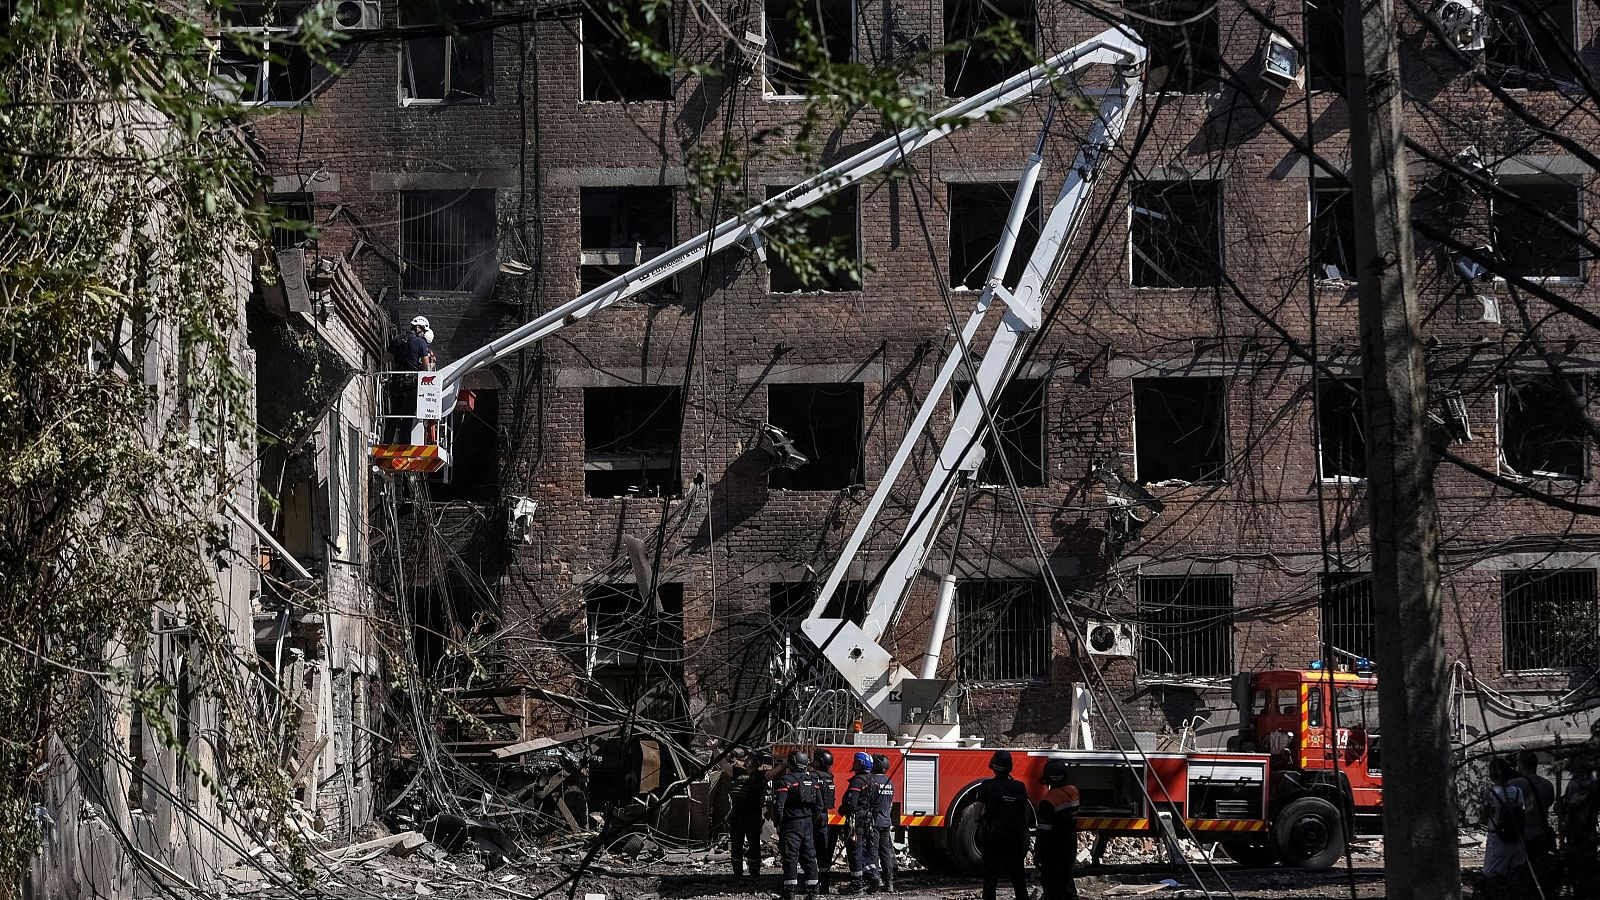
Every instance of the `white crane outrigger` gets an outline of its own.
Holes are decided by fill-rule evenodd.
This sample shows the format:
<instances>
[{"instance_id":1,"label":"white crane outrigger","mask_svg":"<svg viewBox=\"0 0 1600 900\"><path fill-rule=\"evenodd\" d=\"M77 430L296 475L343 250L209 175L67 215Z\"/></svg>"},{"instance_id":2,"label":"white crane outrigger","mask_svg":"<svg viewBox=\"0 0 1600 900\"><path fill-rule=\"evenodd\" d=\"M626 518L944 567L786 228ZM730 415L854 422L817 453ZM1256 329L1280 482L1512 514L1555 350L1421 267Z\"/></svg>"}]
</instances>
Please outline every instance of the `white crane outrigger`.
<instances>
[{"instance_id":1,"label":"white crane outrigger","mask_svg":"<svg viewBox=\"0 0 1600 900\"><path fill-rule=\"evenodd\" d=\"M912 424L818 594L801 629L845 679L866 708L883 723L891 740L945 745L960 740L950 683L934 677L955 588L954 575L943 576L932 632L918 678L896 661L879 642L892 613L919 574L961 472L972 474L983 456L980 442L990 425L984 409L1013 375L1030 336L1041 326L1043 292L1061 253L1080 220L1099 170L1119 138L1141 87L1146 50L1126 29L1112 28L935 115L929 123L910 128L877 143L805 181L526 323L436 372L388 373L388 377L416 379L416 414L401 416L408 441L373 445L374 464L390 471L436 471L450 465L448 422L464 377L612 304L636 295L720 251L747 241L761 251L761 231L790 215L897 163L962 126L1034 94L1061 78L1101 65L1113 69L1109 88L1079 91L1099 98L1097 116L1047 217L1037 243L1016 285L1003 282L1019 230L1043 165L1042 151L1049 118L1021 177L989 275L954 350L944 362ZM921 492L902 540L888 561L861 624L825 616L828 600L838 587L954 376L963 367L974 374L933 472ZM1002 302L1002 322L973 370L971 343L996 299Z\"/></svg>"}]
</instances>

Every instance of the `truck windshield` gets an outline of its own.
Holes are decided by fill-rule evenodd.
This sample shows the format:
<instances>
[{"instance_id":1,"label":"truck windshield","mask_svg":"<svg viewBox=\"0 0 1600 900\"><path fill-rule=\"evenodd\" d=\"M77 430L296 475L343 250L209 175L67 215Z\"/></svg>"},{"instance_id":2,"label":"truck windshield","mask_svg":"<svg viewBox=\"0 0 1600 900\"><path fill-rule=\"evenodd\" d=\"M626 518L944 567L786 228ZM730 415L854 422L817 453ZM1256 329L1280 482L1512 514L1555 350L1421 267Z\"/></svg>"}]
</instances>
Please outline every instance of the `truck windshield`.
<instances>
[{"instance_id":1,"label":"truck windshield","mask_svg":"<svg viewBox=\"0 0 1600 900\"><path fill-rule=\"evenodd\" d=\"M1345 728L1360 728L1372 734L1379 732L1379 715L1377 690L1353 687L1338 688L1335 714L1338 725Z\"/></svg>"}]
</instances>

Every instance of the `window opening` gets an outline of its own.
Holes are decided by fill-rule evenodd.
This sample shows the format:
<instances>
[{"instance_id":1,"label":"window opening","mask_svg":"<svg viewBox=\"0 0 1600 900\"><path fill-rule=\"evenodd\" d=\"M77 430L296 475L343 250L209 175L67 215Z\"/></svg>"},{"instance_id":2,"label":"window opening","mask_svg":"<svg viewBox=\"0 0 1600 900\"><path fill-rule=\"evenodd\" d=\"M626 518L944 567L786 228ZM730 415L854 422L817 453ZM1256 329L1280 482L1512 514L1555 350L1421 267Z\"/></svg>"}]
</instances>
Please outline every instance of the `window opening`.
<instances>
[{"instance_id":1,"label":"window opening","mask_svg":"<svg viewBox=\"0 0 1600 900\"><path fill-rule=\"evenodd\" d=\"M1134 379L1135 466L1140 483L1221 481L1226 478L1225 383L1221 377L1155 377Z\"/></svg>"},{"instance_id":2,"label":"window opening","mask_svg":"<svg viewBox=\"0 0 1600 900\"><path fill-rule=\"evenodd\" d=\"M1352 686L1346 686L1335 689L1334 708L1335 723L1338 727L1363 730L1370 735L1377 735L1380 730L1380 714L1377 690Z\"/></svg>"},{"instance_id":3,"label":"window opening","mask_svg":"<svg viewBox=\"0 0 1600 900\"><path fill-rule=\"evenodd\" d=\"M1129 22L1149 50L1148 89L1177 93L1201 93L1215 88L1218 77L1219 34L1217 15L1213 4L1204 0L1136 0L1124 4L1126 9L1137 15Z\"/></svg>"},{"instance_id":4,"label":"window opening","mask_svg":"<svg viewBox=\"0 0 1600 900\"><path fill-rule=\"evenodd\" d=\"M1492 229L1496 246L1512 273L1526 277L1578 278L1582 276L1582 251L1578 241L1544 218L1544 212L1581 230L1579 185L1574 181L1557 177L1503 178L1498 185L1519 198L1521 203L1491 197Z\"/></svg>"},{"instance_id":5,"label":"window opening","mask_svg":"<svg viewBox=\"0 0 1600 900\"><path fill-rule=\"evenodd\" d=\"M1185 676L1208 677L1230 675L1233 671L1232 641L1234 604L1232 577L1227 575L1140 576L1138 598L1141 622L1140 657L1141 673L1150 676Z\"/></svg>"},{"instance_id":6,"label":"window opening","mask_svg":"<svg viewBox=\"0 0 1600 900\"><path fill-rule=\"evenodd\" d=\"M957 593L957 654L959 677L963 682L1042 680L1048 674L1051 640L1048 598L1040 581L1029 579L977 579L959 582Z\"/></svg>"},{"instance_id":7,"label":"window opening","mask_svg":"<svg viewBox=\"0 0 1600 900\"><path fill-rule=\"evenodd\" d=\"M1484 57L1487 71L1498 76L1501 87L1540 90L1575 88L1575 74L1569 59L1576 54L1576 13L1574 0L1515 0L1515 2L1496 2L1489 8L1494 22L1487 29Z\"/></svg>"},{"instance_id":8,"label":"window opening","mask_svg":"<svg viewBox=\"0 0 1600 900\"><path fill-rule=\"evenodd\" d=\"M851 186L791 214L774 234L768 235L768 261L771 293L783 293L828 291L833 292L860 290L860 272L858 220L859 187ZM768 200L789 189L781 186L768 186Z\"/></svg>"},{"instance_id":9,"label":"window opening","mask_svg":"<svg viewBox=\"0 0 1600 900\"><path fill-rule=\"evenodd\" d=\"M581 21L581 88L583 101L611 102L665 101L673 98L672 75L658 68L654 61L640 54L639 47L649 46L652 55L673 52L670 17L665 9L647 5L630 10L620 19L610 18L615 14L608 10L605 18L586 6Z\"/></svg>"},{"instance_id":10,"label":"window opening","mask_svg":"<svg viewBox=\"0 0 1600 900\"><path fill-rule=\"evenodd\" d=\"M989 398L992 412L999 430L986 434L983 443L985 457L976 474L977 483L989 485L1010 485L1002 456L1007 461L1019 487L1039 487L1045 484L1045 429L1046 379L1020 379L1011 381L1002 389L998 398ZM967 396L970 384L956 381L952 386L952 396L958 404Z\"/></svg>"},{"instance_id":11,"label":"window opening","mask_svg":"<svg viewBox=\"0 0 1600 900\"><path fill-rule=\"evenodd\" d=\"M275 250L294 249L315 238L316 234L315 206L313 196L307 192L274 196L269 200L269 208L273 215L272 230L272 243Z\"/></svg>"},{"instance_id":12,"label":"window opening","mask_svg":"<svg viewBox=\"0 0 1600 900\"><path fill-rule=\"evenodd\" d=\"M1510 570L1502 573L1504 650L1505 668L1509 671L1593 667L1600 649L1596 644L1597 614L1596 570L1591 569L1558 569L1554 570Z\"/></svg>"},{"instance_id":13,"label":"window opening","mask_svg":"<svg viewBox=\"0 0 1600 900\"><path fill-rule=\"evenodd\" d=\"M402 255L404 259L402 279L406 291L476 292L488 286L492 279L496 236L495 192L491 190L439 191L402 191L400 197Z\"/></svg>"},{"instance_id":14,"label":"window opening","mask_svg":"<svg viewBox=\"0 0 1600 900\"><path fill-rule=\"evenodd\" d=\"M501 440L499 425L499 404L498 389L476 389L471 391L470 409L458 402L452 434L452 460L450 481L446 482L438 475L430 477L430 497L436 501L458 500L483 503L493 503L498 497L499 452Z\"/></svg>"},{"instance_id":15,"label":"window opening","mask_svg":"<svg viewBox=\"0 0 1600 900\"><path fill-rule=\"evenodd\" d=\"M1002 236L1014 195L1014 185L991 183L953 184L949 186L949 279L952 288L981 289L985 284L996 247ZM1042 221L1039 191L1034 189L1004 280L1007 285L1016 285L1038 240Z\"/></svg>"},{"instance_id":16,"label":"window opening","mask_svg":"<svg viewBox=\"0 0 1600 900\"><path fill-rule=\"evenodd\" d=\"M1321 640L1336 649L1334 664L1353 665L1358 657L1371 661L1377 658L1373 611L1371 574L1364 572L1323 573L1320 577Z\"/></svg>"},{"instance_id":17,"label":"window opening","mask_svg":"<svg viewBox=\"0 0 1600 900\"><path fill-rule=\"evenodd\" d=\"M492 29L463 32L453 28L448 33L408 39L401 44L400 90L402 103L406 105L447 102L486 102L489 98L489 77L492 55ZM484 0L434 0L426 3L401 6L401 25L460 25L491 15L493 6Z\"/></svg>"},{"instance_id":18,"label":"window opening","mask_svg":"<svg viewBox=\"0 0 1600 900\"><path fill-rule=\"evenodd\" d=\"M1342 0L1307 0L1304 7L1304 35L1310 62L1310 90L1332 90L1342 93L1346 91L1346 73L1344 23L1344 5Z\"/></svg>"},{"instance_id":19,"label":"window opening","mask_svg":"<svg viewBox=\"0 0 1600 900\"><path fill-rule=\"evenodd\" d=\"M1144 181L1134 184L1131 231L1133 286L1169 288L1214 286L1219 283L1221 256L1220 225L1221 206L1219 182L1193 179L1180 181Z\"/></svg>"},{"instance_id":20,"label":"window opening","mask_svg":"<svg viewBox=\"0 0 1600 900\"><path fill-rule=\"evenodd\" d=\"M864 392L862 384L773 384L768 387L768 423L786 433L796 448L808 461L794 469L774 468L769 473L769 487L774 490L838 490L862 483L864 467Z\"/></svg>"},{"instance_id":21,"label":"window opening","mask_svg":"<svg viewBox=\"0 0 1600 900\"><path fill-rule=\"evenodd\" d=\"M309 102L321 79L321 70L301 44L297 32L300 18L312 3L244 3L221 11L221 24L224 32L217 42L212 88L215 93L244 104L295 105Z\"/></svg>"},{"instance_id":22,"label":"window opening","mask_svg":"<svg viewBox=\"0 0 1600 900\"><path fill-rule=\"evenodd\" d=\"M1348 187L1320 181L1313 185L1311 231L1314 277L1332 280L1356 281L1355 250L1355 235L1353 195Z\"/></svg>"},{"instance_id":23,"label":"window opening","mask_svg":"<svg viewBox=\"0 0 1600 900\"><path fill-rule=\"evenodd\" d=\"M1586 386L1582 376L1566 376L1566 385L1549 375L1509 377L1502 389L1502 415L1501 432L1502 454L1507 468L1521 476L1546 478L1583 478L1586 473L1585 450L1587 427L1579 408L1586 408Z\"/></svg>"},{"instance_id":24,"label":"window opening","mask_svg":"<svg viewBox=\"0 0 1600 900\"><path fill-rule=\"evenodd\" d=\"M681 488L673 460L681 438L682 401L679 388L658 386L588 388L584 390L585 490L588 497L677 496Z\"/></svg>"},{"instance_id":25,"label":"window opening","mask_svg":"<svg viewBox=\"0 0 1600 900\"><path fill-rule=\"evenodd\" d=\"M1037 39L1037 9L1033 0L944 0L945 40L951 43L971 41L968 45L944 56L946 95L950 97L972 96L1028 68ZM973 37L1003 25L1015 30L1014 36L1002 36L997 40Z\"/></svg>"},{"instance_id":26,"label":"window opening","mask_svg":"<svg viewBox=\"0 0 1600 900\"><path fill-rule=\"evenodd\" d=\"M764 24L766 37L765 92L768 96L803 96L812 92L814 74L822 64L854 62L854 0L766 0L764 7Z\"/></svg>"},{"instance_id":27,"label":"window opening","mask_svg":"<svg viewBox=\"0 0 1600 900\"><path fill-rule=\"evenodd\" d=\"M605 703L613 703L677 730L689 726L683 674L683 589L680 583L663 583L655 586L659 605L642 603L635 584L599 584L585 588L591 695Z\"/></svg>"},{"instance_id":28,"label":"window opening","mask_svg":"<svg viewBox=\"0 0 1600 900\"><path fill-rule=\"evenodd\" d=\"M588 291L660 254L673 245L673 189L665 186L630 186L614 188L582 188L580 192L580 289Z\"/></svg>"},{"instance_id":29,"label":"window opening","mask_svg":"<svg viewBox=\"0 0 1600 900\"><path fill-rule=\"evenodd\" d=\"M1319 378L1317 399L1318 429L1320 438L1319 455L1320 474L1323 479L1345 478L1363 479L1367 476L1364 410L1361 378Z\"/></svg>"}]
</instances>

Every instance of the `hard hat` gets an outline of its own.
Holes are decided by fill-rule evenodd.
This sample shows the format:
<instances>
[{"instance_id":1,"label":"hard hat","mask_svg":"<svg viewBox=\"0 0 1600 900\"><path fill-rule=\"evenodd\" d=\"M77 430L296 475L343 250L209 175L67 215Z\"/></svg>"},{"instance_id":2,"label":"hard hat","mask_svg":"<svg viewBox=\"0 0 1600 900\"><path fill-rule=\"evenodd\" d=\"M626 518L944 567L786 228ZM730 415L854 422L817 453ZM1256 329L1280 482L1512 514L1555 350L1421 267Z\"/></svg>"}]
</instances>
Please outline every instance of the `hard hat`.
<instances>
[{"instance_id":1,"label":"hard hat","mask_svg":"<svg viewBox=\"0 0 1600 900\"><path fill-rule=\"evenodd\" d=\"M427 328L431 327L428 319L424 316L419 315L413 318L410 323L414 327L420 327Z\"/></svg>"},{"instance_id":2,"label":"hard hat","mask_svg":"<svg viewBox=\"0 0 1600 900\"><path fill-rule=\"evenodd\" d=\"M1054 758L1046 761L1040 780L1046 785L1053 786L1064 784L1067 780L1069 768L1065 759Z\"/></svg>"},{"instance_id":3,"label":"hard hat","mask_svg":"<svg viewBox=\"0 0 1600 900\"><path fill-rule=\"evenodd\" d=\"M852 762L852 770L859 772L871 772L873 764L871 756L865 752L858 752L854 754Z\"/></svg>"},{"instance_id":4,"label":"hard hat","mask_svg":"<svg viewBox=\"0 0 1600 900\"><path fill-rule=\"evenodd\" d=\"M1013 762L1011 753L1007 750L1002 749L994 751L989 764L990 769L998 773L1010 773L1013 768Z\"/></svg>"},{"instance_id":5,"label":"hard hat","mask_svg":"<svg viewBox=\"0 0 1600 900\"><path fill-rule=\"evenodd\" d=\"M873 770L875 774L885 774L888 769L889 761L887 756L882 754L875 754L873 757Z\"/></svg>"},{"instance_id":6,"label":"hard hat","mask_svg":"<svg viewBox=\"0 0 1600 900\"><path fill-rule=\"evenodd\" d=\"M796 750L789 755L788 760L789 766L794 770L801 770L807 768L810 762L807 754L803 751Z\"/></svg>"},{"instance_id":7,"label":"hard hat","mask_svg":"<svg viewBox=\"0 0 1600 900\"><path fill-rule=\"evenodd\" d=\"M834 757L830 750L824 749L818 749L815 755L814 766L820 769L831 769Z\"/></svg>"}]
</instances>

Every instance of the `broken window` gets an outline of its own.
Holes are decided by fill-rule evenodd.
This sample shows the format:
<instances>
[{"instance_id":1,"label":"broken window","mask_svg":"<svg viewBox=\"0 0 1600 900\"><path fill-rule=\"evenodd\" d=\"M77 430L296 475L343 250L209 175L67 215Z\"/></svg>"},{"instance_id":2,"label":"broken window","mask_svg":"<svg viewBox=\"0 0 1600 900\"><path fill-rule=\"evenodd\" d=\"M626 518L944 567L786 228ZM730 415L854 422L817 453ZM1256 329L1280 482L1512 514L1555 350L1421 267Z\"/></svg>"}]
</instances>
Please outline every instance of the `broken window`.
<instances>
[{"instance_id":1,"label":"broken window","mask_svg":"<svg viewBox=\"0 0 1600 900\"><path fill-rule=\"evenodd\" d=\"M1219 283L1221 255L1221 214L1220 183L1213 180L1189 179L1178 181L1140 181L1133 186L1131 238L1132 280L1135 287L1177 288L1213 286Z\"/></svg>"},{"instance_id":2,"label":"broken window","mask_svg":"<svg viewBox=\"0 0 1600 900\"><path fill-rule=\"evenodd\" d=\"M453 431L451 441L452 461L448 483L437 476L430 478L430 496L434 501L459 500L484 503L494 502L498 491L498 467L500 442L498 390L475 389L464 393L466 397L457 403L456 411L452 416Z\"/></svg>"},{"instance_id":3,"label":"broken window","mask_svg":"<svg viewBox=\"0 0 1600 900\"><path fill-rule=\"evenodd\" d=\"M1319 378L1317 384L1317 404L1320 476L1325 479L1363 479L1367 476L1364 410L1361 378Z\"/></svg>"},{"instance_id":4,"label":"broken window","mask_svg":"<svg viewBox=\"0 0 1600 900\"><path fill-rule=\"evenodd\" d=\"M277 15L253 14L242 17L228 16L223 36L218 39L215 66L211 79L211 89L216 95L245 104L295 105L309 102L321 79L321 70L293 33L297 23L290 11L280 11Z\"/></svg>"},{"instance_id":5,"label":"broken window","mask_svg":"<svg viewBox=\"0 0 1600 900\"><path fill-rule=\"evenodd\" d=\"M1128 0L1123 6L1132 14L1130 24L1149 50L1147 89L1176 93L1201 93L1215 88L1219 74L1219 31L1215 5L1205 0Z\"/></svg>"},{"instance_id":6,"label":"broken window","mask_svg":"<svg viewBox=\"0 0 1600 900\"><path fill-rule=\"evenodd\" d=\"M1553 569L1549 570L1513 570L1502 572L1504 653L1505 668L1509 671L1592 667L1600 651L1596 644L1597 614L1597 577L1594 569Z\"/></svg>"},{"instance_id":7,"label":"broken window","mask_svg":"<svg viewBox=\"0 0 1600 900\"><path fill-rule=\"evenodd\" d=\"M1306 0L1304 7L1304 42L1309 58L1310 90L1332 90L1342 93L1346 90L1346 75L1344 13L1344 0Z\"/></svg>"},{"instance_id":8,"label":"broken window","mask_svg":"<svg viewBox=\"0 0 1600 900\"><path fill-rule=\"evenodd\" d=\"M1582 376L1567 376L1560 380L1550 375L1509 377L1502 388L1501 447L1505 466L1514 473L1528 477L1582 479L1586 473L1586 386Z\"/></svg>"},{"instance_id":9,"label":"broken window","mask_svg":"<svg viewBox=\"0 0 1600 900\"><path fill-rule=\"evenodd\" d=\"M1355 232L1353 195L1350 188L1329 182L1319 181L1314 184L1312 192L1311 229L1313 278L1351 281L1356 280L1355 251Z\"/></svg>"},{"instance_id":10,"label":"broken window","mask_svg":"<svg viewBox=\"0 0 1600 900\"><path fill-rule=\"evenodd\" d=\"M998 438L994 432L986 434L983 444L985 455L976 475L978 483L990 485L1010 485L1007 475L1007 462L1018 487L1039 487L1045 483L1045 419L1046 379L1022 379L1012 381L1003 388L998 399L990 398L992 414L999 429ZM966 398L970 385L956 381L951 390L958 403Z\"/></svg>"},{"instance_id":11,"label":"broken window","mask_svg":"<svg viewBox=\"0 0 1600 900\"><path fill-rule=\"evenodd\" d=\"M488 286L493 275L496 234L495 192L491 190L402 191L400 196L402 279L406 291L476 292Z\"/></svg>"},{"instance_id":12,"label":"broken window","mask_svg":"<svg viewBox=\"0 0 1600 900\"><path fill-rule=\"evenodd\" d=\"M1138 600L1141 625L1139 648L1141 674L1148 676L1183 676L1210 677L1231 675L1234 670L1232 648L1234 603L1232 577L1227 575L1146 576L1139 577Z\"/></svg>"},{"instance_id":13,"label":"broken window","mask_svg":"<svg viewBox=\"0 0 1600 900\"><path fill-rule=\"evenodd\" d=\"M1325 573L1320 576L1321 641L1334 649L1334 658L1347 664L1354 663L1356 658L1377 659L1371 574L1364 572Z\"/></svg>"},{"instance_id":14,"label":"broken window","mask_svg":"<svg viewBox=\"0 0 1600 900\"><path fill-rule=\"evenodd\" d=\"M1576 80L1572 62L1576 54L1576 13L1574 0L1514 0L1514 2L1496 2L1489 7L1493 22L1486 28L1484 57L1487 70L1497 76L1501 87L1549 90L1575 87Z\"/></svg>"},{"instance_id":15,"label":"broken window","mask_svg":"<svg viewBox=\"0 0 1600 900\"><path fill-rule=\"evenodd\" d=\"M947 43L962 45L944 56L946 96L967 97L979 93L1028 68L1037 38L1037 10L1034 0L944 0L945 36Z\"/></svg>"},{"instance_id":16,"label":"broken window","mask_svg":"<svg viewBox=\"0 0 1600 900\"><path fill-rule=\"evenodd\" d=\"M1496 246L1512 273L1526 277L1582 278L1582 252L1579 239L1567 233L1544 217L1547 213L1581 233L1580 210L1580 186L1575 180L1548 177L1505 177L1499 180L1499 186L1517 197L1520 202L1491 197L1492 227Z\"/></svg>"},{"instance_id":17,"label":"broken window","mask_svg":"<svg viewBox=\"0 0 1600 900\"><path fill-rule=\"evenodd\" d=\"M580 194L580 289L588 291L660 254L673 245L673 193L669 186L631 186L609 188L582 188Z\"/></svg>"},{"instance_id":18,"label":"broken window","mask_svg":"<svg viewBox=\"0 0 1600 900\"><path fill-rule=\"evenodd\" d=\"M1133 390L1135 445L1135 463L1138 479L1141 483L1222 481L1226 476L1226 384L1221 377L1153 377L1135 379Z\"/></svg>"},{"instance_id":19,"label":"broken window","mask_svg":"<svg viewBox=\"0 0 1600 900\"><path fill-rule=\"evenodd\" d=\"M860 290L860 269L858 223L859 188L852 185L791 214L777 231L769 235L767 259L771 292L777 293ZM768 200L784 192L788 187L768 186Z\"/></svg>"},{"instance_id":20,"label":"broken window","mask_svg":"<svg viewBox=\"0 0 1600 900\"><path fill-rule=\"evenodd\" d=\"M851 62L854 58L854 0L765 0L764 21L766 39L765 74L765 93L772 96L802 96L810 93L814 74L821 64Z\"/></svg>"},{"instance_id":21,"label":"broken window","mask_svg":"<svg viewBox=\"0 0 1600 900\"><path fill-rule=\"evenodd\" d=\"M959 679L964 683L1003 681L1042 680L1048 675L1051 645L1050 604L1042 582L1036 579L973 579L958 583L956 599L956 632Z\"/></svg>"},{"instance_id":22,"label":"broken window","mask_svg":"<svg viewBox=\"0 0 1600 900\"><path fill-rule=\"evenodd\" d=\"M459 27L492 14L492 5L486 0L420 0L401 6L401 25L433 25L443 27L446 33L408 39L401 44L400 95L404 105L446 102L486 102L490 96L490 71L492 55L492 29L462 31Z\"/></svg>"},{"instance_id":23,"label":"broken window","mask_svg":"<svg viewBox=\"0 0 1600 900\"><path fill-rule=\"evenodd\" d=\"M657 584L655 603L642 602L637 584L595 584L585 588L590 697L677 730L688 726L683 677L683 587L678 583Z\"/></svg>"},{"instance_id":24,"label":"broken window","mask_svg":"<svg viewBox=\"0 0 1600 900\"><path fill-rule=\"evenodd\" d=\"M794 468L778 467L769 472L769 488L776 490L838 490L862 483L864 467L864 391L861 383L843 384L771 384L768 389L768 424L783 432L806 461Z\"/></svg>"},{"instance_id":25,"label":"broken window","mask_svg":"<svg viewBox=\"0 0 1600 900\"><path fill-rule=\"evenodd\" d=\"M585 490L589 497L678 496L679 482L674 460L679 446L682 410L680 389L662 386L593 387L584 390Z\"/></svg>"},{"instance_id":26,"label":"broken window","mask_svg":"<svg viewBox=\"0 0 1600 900\"><path fill-rule=\"evenodd\" d=\"M671 100L673 95L671 73L657 66L657 60L672 52L669 8L643 4L618 18L617 8L598 4L591 8L587 3L580 22L582 99L586 101L627 102Z\"/></svg>"},{"instance_id":27,"label":"broken window","mask_svg":"<svg viewBox=\"0 0 1600 900\"><path fill-rule=\"evenodd\" d=\"M985 284L997 245L1003 233L1015 192L1014 184L953 184L949 186L949 277L952 288L981 289ZM1041 218L1039 194L1036 189L1030 199L1004 280L1006 284L1015 286L1039 237Z\"/></svg>"},{"instance_id":28,"label":"broken window","mask_svg":"<svg viewBox=\"0 0 1600 900\"><path fill-rule=\"evenodd\" d=\"M315 237L314 198L309 192L274 196L269 201L269 210L272 216L272 244L275 250L294 249Z\"/></svg>"}]
</instances>

